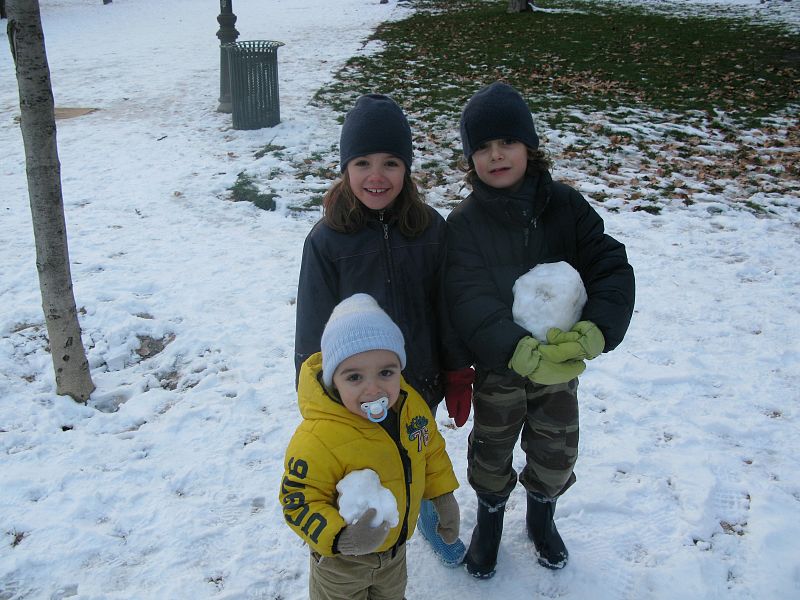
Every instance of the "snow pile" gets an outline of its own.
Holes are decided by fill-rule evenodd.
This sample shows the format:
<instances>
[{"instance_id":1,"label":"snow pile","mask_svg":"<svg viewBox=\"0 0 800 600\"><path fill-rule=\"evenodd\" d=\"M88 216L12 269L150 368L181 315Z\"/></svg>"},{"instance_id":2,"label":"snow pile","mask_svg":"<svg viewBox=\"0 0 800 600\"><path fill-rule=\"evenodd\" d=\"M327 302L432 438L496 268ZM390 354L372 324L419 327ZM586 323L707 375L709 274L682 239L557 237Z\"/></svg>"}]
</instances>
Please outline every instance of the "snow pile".
<instances>
[{"instance_id":1,"label":"snow pile","mask_svg":"<svg viewBox=\"0 0 800 600\"><path fill-rule=\"evenodd\" d=\"M512 310L514 321L531 332L537 340L545 341L547 331L554 326L567 331L578 321L587 299L587 295L580 276L570 264L562 262L540 264L518 278L513 287L514 300Z\"/></svg>"},{"instance_id":2,"label":"snow pile","mask_svg":"<svg viewBox=\"0 0 800 600\"><path fill-rule=\"evenodd\" d=\"M371 524L375 528L385 521L389 523L390 527L395 527L399 521L396 501L392 493L381 485L379 476L371 468L352 472L347 475L337 484L339 512L346 522L350 524L354 522L368 510L374 508L377 512Z\"/></svg>"}]
</instances>

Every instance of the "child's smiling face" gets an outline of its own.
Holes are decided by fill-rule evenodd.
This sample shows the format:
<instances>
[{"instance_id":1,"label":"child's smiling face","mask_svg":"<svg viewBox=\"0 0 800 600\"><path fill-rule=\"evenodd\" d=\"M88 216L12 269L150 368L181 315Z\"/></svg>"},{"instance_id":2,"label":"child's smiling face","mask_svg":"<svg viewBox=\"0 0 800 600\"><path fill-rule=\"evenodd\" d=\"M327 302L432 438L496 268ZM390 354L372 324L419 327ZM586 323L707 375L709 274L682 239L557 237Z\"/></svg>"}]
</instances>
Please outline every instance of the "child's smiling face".
<instances>
[{"instance_id":1,"label":"child's smiling face","mask_svg":"<svg viewBox=\"0 0 800 600\"><path fill-rule=\"evenodd\" d=\"M346 169L351 189L358 199L368 208L374 210L382 210L388 207L397 197L403 188L405 171L405 163L399 158L389 153L374 153L354 158L348 162Z\"/></svg>"},{"instance_id":2,"label":"child's smiling face","mask_svg":"<svg viewBox=\"0 0 800 600\"><path fill-rule=\"evenodd\" d=\"M514 191L520 186L524 178L527 167L528 157L527 147L523 143L516 140L502 138L491 140L478 146L471 157L477 175L485 184L495 188Z\"/></svg>"},{"instance_id":3,"label":"child's smiling face","mask_svg":"<svg viewBox=\"0 0 800 600\"><path fill-rule=\"evenodd\" d=\"M401 379L401 366L399 357L394 352L387 350L368 350L351 356L342 362L337 368L333 376L333 383L339 394L343 404L350 412L367 419L367 412L362 408L362 404L373 402L383 397L388 398L387 411L396 403L400 393Z\"/></svg>"}]
</instances>

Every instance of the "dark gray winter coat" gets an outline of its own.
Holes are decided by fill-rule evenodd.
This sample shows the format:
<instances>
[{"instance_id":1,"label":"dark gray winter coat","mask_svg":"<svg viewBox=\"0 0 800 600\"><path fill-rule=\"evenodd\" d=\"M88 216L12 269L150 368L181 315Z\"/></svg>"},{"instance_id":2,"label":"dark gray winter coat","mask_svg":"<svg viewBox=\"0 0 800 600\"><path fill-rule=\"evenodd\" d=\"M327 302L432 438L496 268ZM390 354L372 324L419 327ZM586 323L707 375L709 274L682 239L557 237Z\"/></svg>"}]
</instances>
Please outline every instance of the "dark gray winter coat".
<instances>
[{"instance_id":1,"label":"dark gray winter coat","mask_svg":"<svg viewBox=\"0 0 800 600\"><path fill-rule=\"evenodd\" d=\"M448 265L446 275L446 290L454 328L473 354L477 367L503 373L508 370L507 365L520 339L532 334L514 322L512 314L513 296L512 288L516 279L538 264L566 261L581 274L588 297L581 319L595 322L605 337L605 352L614 349L623 339L632 316L635 295L634 272L628 261L624 245L605 233L603 220L582 196L570 186L555 181L545 172L536 177L527 178L522 190L513 196L478 182L470 196L461 202L448 216Z\"/></svg>"},{"instance_id":2,"label":"dark gray winter coat","mask_svg":"<svg viewBox=\"0 0 800 600\"><path fill-rule=\"evenodd\" d=\"M441 399L443 390L440 372L467 366L467 355L449 324L444 298L443 275L446 252L446 225L442 216L431 207L427 207L432 223L420 236L413 238L405 237L393 223L390 216L372 215L363 229L354 233L340 233L333 230L322 220L314 226L305 241L298 288L295 347L295 364L297 372L305 359L319 350L322 332L333 308L342 300L358 292L370 294L398 325L404 335L407 359L404 375L410 384L434 407Z\"/></svg>"}]
</instances>

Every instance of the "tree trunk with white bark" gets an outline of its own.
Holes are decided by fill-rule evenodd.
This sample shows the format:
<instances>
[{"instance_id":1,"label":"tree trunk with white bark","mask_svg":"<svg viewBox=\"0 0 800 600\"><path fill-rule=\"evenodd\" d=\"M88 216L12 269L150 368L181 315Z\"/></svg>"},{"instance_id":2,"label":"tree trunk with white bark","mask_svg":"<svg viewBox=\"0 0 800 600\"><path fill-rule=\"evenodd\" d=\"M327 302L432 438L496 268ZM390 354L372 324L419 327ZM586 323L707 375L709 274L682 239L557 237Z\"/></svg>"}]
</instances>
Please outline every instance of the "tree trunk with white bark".
<instances>
[{"instance_id":1,"label":"tree trunk with white bark","mask_svg":"<svg viewBox=\"0 0 800 600\"><path fill-rule=\"evenodd\" d=\"M36 261L43 307L56 381L56 393L70 396L76 401L85 402L95 388L90 373L81 335L71 277L57 145L53 95L38 0L7 0L9 42L15 62L20 101L22 138L24 145L29 195L36 250Z\"/></svg>"}]
</instances>

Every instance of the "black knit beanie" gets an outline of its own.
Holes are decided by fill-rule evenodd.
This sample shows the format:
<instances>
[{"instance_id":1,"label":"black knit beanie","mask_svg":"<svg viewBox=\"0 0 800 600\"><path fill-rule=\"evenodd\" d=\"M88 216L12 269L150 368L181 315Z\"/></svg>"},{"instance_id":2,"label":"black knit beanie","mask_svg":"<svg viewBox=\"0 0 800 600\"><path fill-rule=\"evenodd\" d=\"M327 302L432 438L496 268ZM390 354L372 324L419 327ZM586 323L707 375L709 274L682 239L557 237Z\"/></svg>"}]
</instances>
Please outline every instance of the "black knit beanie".
<instances>
[{"instance_id":1,"label":"black knit beanie","mask_svg":"<svg viewBox=\"0 0 800 600\"><path fill-rule=\"evenodd\" d=\"M351 159L373 153L386 153L394 155L403 160L407 170L411 170L413 150L410 126L401 108L388 96L377 94L368 94L358 98L355 105L347 114L342 128L340 140L340 168L343 173Z\"/></svg>"},{"instance_id":2,"label":"black knit beanie","mask_svg":"<svg viewBox=\"0 0 800 600\"><path fill-rule=\"evenodd\" d=\"M460 123L460 130L464 154L468 161L479 145L494 139L516 139L535 151L539 145L539 139L535 129L530 109L520 95L513 87L501 82L496 82L483 88L473 95L463 110Z\"/></svg>"}]
</instances>

